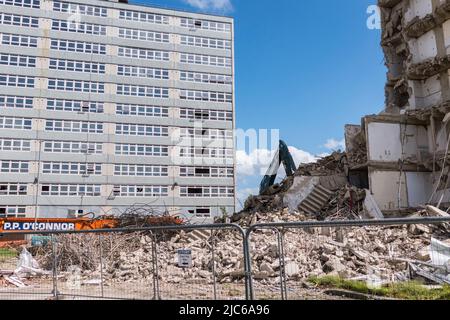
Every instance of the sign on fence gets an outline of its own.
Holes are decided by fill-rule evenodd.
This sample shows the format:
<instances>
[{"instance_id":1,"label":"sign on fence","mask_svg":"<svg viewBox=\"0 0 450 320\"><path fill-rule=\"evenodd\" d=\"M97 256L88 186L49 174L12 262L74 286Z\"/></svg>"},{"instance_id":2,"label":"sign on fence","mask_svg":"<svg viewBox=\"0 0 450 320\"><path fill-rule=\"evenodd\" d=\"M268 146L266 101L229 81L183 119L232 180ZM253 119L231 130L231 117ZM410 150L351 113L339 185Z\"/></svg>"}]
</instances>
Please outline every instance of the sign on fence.
<instances>
[{"instance_id":1,"label":"sign on fence","mask_svg":"<svg viewBox=\"0 0 450 320\"><path fill-rule=\"evenodd\" d=\"M192 250L188 249L180 249L177 251L178 257L178 266L184 268L191 268L192 266Z\"/></svg>"}]
</instances>

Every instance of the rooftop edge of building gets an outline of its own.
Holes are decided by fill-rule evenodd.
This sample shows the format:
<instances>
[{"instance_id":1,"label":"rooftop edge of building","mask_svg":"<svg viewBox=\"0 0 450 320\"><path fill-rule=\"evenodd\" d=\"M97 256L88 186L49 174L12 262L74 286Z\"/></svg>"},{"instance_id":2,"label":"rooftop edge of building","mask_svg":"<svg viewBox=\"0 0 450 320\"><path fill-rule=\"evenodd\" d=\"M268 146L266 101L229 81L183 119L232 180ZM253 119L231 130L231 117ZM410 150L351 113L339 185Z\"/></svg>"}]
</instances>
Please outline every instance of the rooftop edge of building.
<instances>
[{"instance_id":1,"label":"rooftop edge of building","mask_svg":"<svg viewBox=\"0 0 450 320\"><path fill-rule=\"evenodd\" d=\"M180 16L180 13L183 13L182 17L188 16L192 18L202 18L207 20L211 20L211 17L214 17L214 21L223 22L234 23L234 17L225 15L199 12L178 8L164 7L164 6L145 3L141 0L83 0L85 1L77 0L72 0L69 2L79 3L83 2L84 3L89 2L93 4L100 2L109 4L104 6L115 8L136 10L138 11L144 8L152 9L154 13L158 13L177 16Z\"/></svg>"}]
</instances>

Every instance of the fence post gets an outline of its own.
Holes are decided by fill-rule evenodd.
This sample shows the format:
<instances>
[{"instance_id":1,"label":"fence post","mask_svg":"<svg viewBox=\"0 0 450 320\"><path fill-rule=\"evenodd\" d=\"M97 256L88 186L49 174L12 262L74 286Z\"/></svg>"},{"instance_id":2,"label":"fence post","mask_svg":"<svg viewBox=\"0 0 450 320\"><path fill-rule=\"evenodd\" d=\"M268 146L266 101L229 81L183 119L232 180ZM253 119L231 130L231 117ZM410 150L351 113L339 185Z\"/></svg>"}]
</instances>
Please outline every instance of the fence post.
<instances>
[{"instance_id":1,"label":"fence post","mask_svg":"<svg viewBox=\"0 0 450 320\"><path fill-rule=\"evenodd\" d=\"M103 264L103 257L102 240L102 236L103 235L99 234L99 238L100 254L100 267L101 285L101 297L104 298L104 283Z\"/></svg>"},{"instance_id":2,"label":"fence post","mask_svg":"<svg viewBox=\"0 0 450 320\"><path fill-rule=\"evenodd\" d=\"M159 300L161 299L160 295L159 280L158 270L157 253L157 240L156 236L152 231L151 235L152 241L152 259L153 279L153 289L154 293L153 300Z\"/></svg>"},{"instance_id":3,"label":"fence post","mask_svg":"<svg viewBox=\"0 0 450 320\"><path fill-rule=\"evenodd\" d=\"M245 231L244 236L243 243L244 257L245 279L246 300L254 300L253 288L252 275L252 269L250 253L250 245L249 247L250 240L250 236L252 229L250 228Z\"/></svg>"},{"instance_id":4,"label":"fence post","mask_svg":"<svg viewBox=\"0 0 450 320\"><path fill-rule=\"evenodd\" d=\"M281 299L283 300L287 300L287 294L286 273L285 266L284 245L284 233L282 233L279 229L275 229L277 230L278 250L279 255L280 271L280 281Z\"/></svg>"},{"instance_id":5,"label":"fence post","mask_svg":"<svg viewBox=\"0 0 450 320\"><path fill-rule=\"evenodd\" d=\"M211 242L212 260L212 264L213 282L213 288L214 300L217 300L217 286L216 281L215 262L215 230L211 230L211 237L212 241Z\"/></svg>"},{"instance_id":6,"label":"fence post","mask_svg":"<svg viewBox=\"0 0 450 320\"><path fill-rule=\"evenodd\" d=\"M52 256L53 258L52 269L53 287L52 294L54 298L54 299L58 300L58 296L59 292L58 293L57 278L57 259L56 246L56 242L54 234L51 235L52 249Z\"/></svg>"}]
</instances>

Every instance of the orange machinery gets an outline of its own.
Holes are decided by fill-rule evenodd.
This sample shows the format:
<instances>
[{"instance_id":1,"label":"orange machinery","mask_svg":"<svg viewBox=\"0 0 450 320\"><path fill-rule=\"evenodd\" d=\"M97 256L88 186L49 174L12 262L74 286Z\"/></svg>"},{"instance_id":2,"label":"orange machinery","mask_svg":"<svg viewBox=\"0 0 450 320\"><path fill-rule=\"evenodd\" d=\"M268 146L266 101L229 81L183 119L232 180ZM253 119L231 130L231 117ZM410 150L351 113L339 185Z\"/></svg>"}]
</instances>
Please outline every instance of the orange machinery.
<instances>
[{"instance_id":1,"label":"orange machinery","mask_svg":"<svg viewBox=\"0 0 450 320\"><path fill-rule=\"evenodd\" d=\"M112 216L102 216L104 217L92 218L81 217L79 218L0 218L0 235L13 235L14 233L30 231L68 231L108 229L136 226L136 227L157 225L161 226L170 225L180 225L185 224L183 220L177 217L171 216L158 216L132 217L126 225L125 221L121 218ZM0 236L0 241L3 239Z\"/></svg>"}]
</instances>

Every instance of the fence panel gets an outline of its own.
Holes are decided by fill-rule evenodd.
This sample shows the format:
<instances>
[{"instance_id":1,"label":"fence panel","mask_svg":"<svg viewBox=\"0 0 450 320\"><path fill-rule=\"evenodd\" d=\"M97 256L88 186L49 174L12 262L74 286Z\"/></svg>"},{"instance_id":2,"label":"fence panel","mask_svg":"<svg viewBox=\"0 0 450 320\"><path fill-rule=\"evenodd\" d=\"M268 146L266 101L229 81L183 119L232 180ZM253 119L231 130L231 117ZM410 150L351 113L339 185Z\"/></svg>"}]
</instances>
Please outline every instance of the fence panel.
<instances>
[{"instance_id":1,"label":"fence panel","mask_svg":"<svg viewBox=\"0 0 450 320\"><path fill-rule=\"evenodd\" d=\"M200 299L204 300L225 299L245 299L244 262L243 236L235 230L218 230L204 229L188 233L180 233L169 241L158 243L160 274L160 291L161 299ZM185 252L188 261L191 256L192 267L178 267L178 251Z\"/></svg>"},{"instance_id":2,"label":"fence panel","mask_svg":"<svg viewBox=\"0 0 450 320\"><path fill-rule=\"evenodd\" d=\"M450 284L450 230L448 225L449 219L440 219L400 220L395 219L379 221L329 222L282 224L271 224L255 226L246 231L250 241L250 267L252 271L252 281L250 290L254 299L294 299L298 300L335 299L343 299L336 294L348 289L355 290L362 293L370 293L377 296L401 298L420 298L418 283L429 284ZM421 298L432 298L438 294L430 292L428 297L423 294ZM407 293L409 286L418 292Z\"/></svg>"},{"instance_id":3,"label":"fence panel","mask_svg":"<svg viewBox=\"0 0 450 320\"><path fill-rule=\"evenodd\" d=\"M188 226L111 230L99 230L88 232L44 232L47 242L40 246L27 245L43 274L38 276L34 275L30 277L30 285L26 285L22 288L0 285L0 299L22 299L24 295L31 299L137 299L141 300L160 299L246 299L246 289L244 249L244 231L235 225L214 225L212 226ZM9 252L8 258L4 260L2 269L14 272L18 253ZM179 266L179 253L187 260L187 265Z\"/></svg>"},{"instance_id":4,"label":"fence panel","mask_svg":"<svg viewBox=\"0 0 450 320\"><path fill-rule=\"evenodd\" d=\"M53 292L54 286L54 282L53 265L49 265L49 269L42 269L38 267L37 262L33 257L37 249L44 245L48 245L48 241L49 237L38 234L29 237L30 242L38 243L39 247L35 245L34 247L28 247L28 250L21 247L17 247L5 242L0 248L0 299L16 300L53 299L55 296Z\"/></svg>"}]
</instances>

